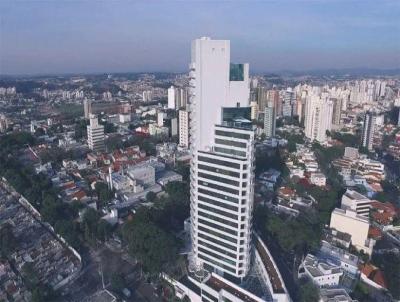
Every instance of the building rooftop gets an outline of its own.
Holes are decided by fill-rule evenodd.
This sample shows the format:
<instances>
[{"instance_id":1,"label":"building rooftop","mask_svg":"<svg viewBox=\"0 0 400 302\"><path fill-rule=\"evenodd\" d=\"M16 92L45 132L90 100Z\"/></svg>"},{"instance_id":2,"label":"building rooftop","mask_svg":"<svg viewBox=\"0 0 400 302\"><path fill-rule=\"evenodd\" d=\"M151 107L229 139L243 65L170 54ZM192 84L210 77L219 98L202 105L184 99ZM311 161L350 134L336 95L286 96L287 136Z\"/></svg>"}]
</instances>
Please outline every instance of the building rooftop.
<instances>
[{"instance_id":1,"label":"building rooftop","mask_svg":"<svg viewBox=\"0 0 400 302\"><path fill-rule=\"evenodd\" d=\"M206 282L206 285L218 292L222 290L224 290L228 292L237 297L243 301L250 302L258 302L258 301L241 291L230 285L228 283L216 278L212 275Z\"/></svg>"},{"instance_id":2,"label":"building rooftop","mask_svg":"<svg viewBox=\"0 0 400 302\"><path fill-rule=\"evenodd\" d=\"M285 293L285 292L280 276L275 267L274 264L266 250L261 242L261 239L258 239L256 245L256 249L258 252L261 258L265 268L268 274L273 290L274 293Z\"/></svg>"}]
</instances>

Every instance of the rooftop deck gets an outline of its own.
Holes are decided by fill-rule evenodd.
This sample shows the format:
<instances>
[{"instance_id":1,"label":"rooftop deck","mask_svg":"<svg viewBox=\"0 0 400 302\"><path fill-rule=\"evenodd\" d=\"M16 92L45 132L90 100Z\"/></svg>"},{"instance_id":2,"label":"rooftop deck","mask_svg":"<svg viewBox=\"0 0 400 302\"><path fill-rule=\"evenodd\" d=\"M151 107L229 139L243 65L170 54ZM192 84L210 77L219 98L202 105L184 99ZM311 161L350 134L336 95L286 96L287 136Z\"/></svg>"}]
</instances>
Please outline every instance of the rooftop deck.
<instances>
[{"instance_id":1,"label":"rooftop deck","mask_svg":"<svg viewBox=\"0 0 400 302\"><path fill-rule=\"evenodd\" d=\"M240 291L228 284L218 279L213 276L211 276L206 282L205 284L213 289L218 292L223 289L228 292L235 296L244 301L251 302L258 302L258 301L248 295L247 295L243 292Z\"/></svg>"},{"instance_id":2,"label":"rooftop deck","mask_svg":"<svg viewBox=\"0 0 400 302\"><path fill-rule=\"evenodd\" d=\"M280 277L274 266L273 262L261 242L259 238L256 244L256 248L261 258L265 268L268 274L273 290L274 293L285 293L285 289L284 288Z\"/></svg>"}]
</instances>

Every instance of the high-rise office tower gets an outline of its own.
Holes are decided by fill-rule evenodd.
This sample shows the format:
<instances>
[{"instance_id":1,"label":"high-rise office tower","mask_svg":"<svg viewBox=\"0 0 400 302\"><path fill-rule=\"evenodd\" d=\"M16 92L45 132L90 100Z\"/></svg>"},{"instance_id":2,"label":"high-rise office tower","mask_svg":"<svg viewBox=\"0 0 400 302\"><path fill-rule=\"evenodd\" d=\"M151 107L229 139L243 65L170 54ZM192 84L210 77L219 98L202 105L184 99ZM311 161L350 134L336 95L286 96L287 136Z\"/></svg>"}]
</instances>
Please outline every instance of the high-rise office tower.
<instances>
[{"instance_id":1,"label":"high-rise office tower","mask_svg":"<svg viewBox=\"0 0 400 302\"><path fill-rule=\"evenodd\" d=\"M327 138L326 133L327 130L331 131L331 126L333 110L333 104L326 93L323 93L321 96L317 94L313 94L307 97L306 105L305 120L305 135L312 141L324 142Z\"/></svg>"},{"instance_id":2,"label":"high-rise office tower","mask_svg":"<svg viewBox=\"0 0 400 302\"><path fill-rule=\"evenodd\" d=\"M178 125L179 123L179 145L183 146L187 148L189 147L189 112L186 110L179 110L179 117L178 115L179 120Z\"/></svg>"},{"instance_id":3,"label":"high-rise office tower","mask_svg":"<svg viewBox=\"0 0 400 302\"><path fill-rule=\"evenodd\" d=\"M192 155L191 170L191 221L192 253L191 262L208 270L229 275L238 278L243 278L249 270L251 243L251 223L253 203L254 162L254 134L250 120L251 109L247 107L249 103L249 73L248 64L230 64L230 42L225 40L212 40L208 38L201 38L192 42L192 61L190 65L190 84L191 88L190 111L190 138Z\"/></svg>"},{"instance_id":4,"label":"high-rise office tower","mask_svg":"<svg viewBox=\"0 0 400 302\"><path fill-rule=\"evenodd\" d=\"M104 151L105 146L104 143L104 126L99 124L98 119L96 115L91 114L90 117L90 125L87 126L87 137L89 148L94 151L99 152Z\"/></svg>"},{"instance_id":5,"label":"high-rise office tower","mask_svg":"<svg viewBox=\"0 0 400 302\"><path fill-rule=\"evenodd\" d=\"M275 107L266 107L264 111L264 133L266 136L267 137L273 137L275 136L276 120Z\"/></svg>"},{"instance_id":6,"label":"high-rise office tower","mask_svg":"<svg viewBox=\"0 0 400 302\"><path fill-rule=\"evenodd\" d=\"M83 102L84 110L84 117L87 119L89 119L92 109L92 107L91 100L86 99L85 98Z\"/></svg>"},{"instance_id":7,"label":"high-rise office tower","mask_svg":"<svg viewBox=\"0 0 400 302\"><path fill-rule=\"evenodd\" d=\"M362 146L366 148L371 151L372 149L373 151L373 138L375 130L376 122L376 117L374 113L369 111L365 113L364 122L362 134Z\"/></svg>"},{"instance_id":8,"label":"high-rise office tower","mask_svg":"<svg viewBox=\"0 0 400 302\"><path fill-rule=\"evenodd\" d=\"M175 88L174 86L170 86L172 87L168 88L167 95L168 93L168 109L174 109L176 108L175 97Z\"/></svg>"}]
</instances>

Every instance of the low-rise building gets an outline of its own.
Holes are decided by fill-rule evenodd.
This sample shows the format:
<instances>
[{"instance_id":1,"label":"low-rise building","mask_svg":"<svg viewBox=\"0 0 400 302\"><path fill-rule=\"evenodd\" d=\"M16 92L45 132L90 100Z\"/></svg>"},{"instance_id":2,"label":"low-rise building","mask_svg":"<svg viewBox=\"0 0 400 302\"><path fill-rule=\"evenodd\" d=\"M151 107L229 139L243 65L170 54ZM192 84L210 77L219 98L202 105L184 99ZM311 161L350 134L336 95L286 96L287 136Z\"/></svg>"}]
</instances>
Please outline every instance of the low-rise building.
<instances>
[{"instance_id":1,"label":"low-rise building","mask_svg":"<svg viewBox=\"0 0 400 302\"><path fill-rule=\"evenodd\" d=\"M343 274L343 270L339 266L326 262L311 254L308 254L299 268L298 274L300 278L306 276L311 279L314 284L320 288L327 288L339 286L340 278Z\"/></svg>"},{"instance_id":2,"label":"low-rise building","mask_svg":"<svg viewBox=\"0 0 400 302\"><path fill-rule=\"evenodd\" d=\"M317 186L325 186L326 184L326 178L324 174L319 172L313 172L315 173L311 173L310 178L310 182L313 184Z\"/></svg>"},{"instance_id":3,"label":"low-rise building","mask_svg":"<svg viewBox=\"0 0 400 302\"><path fill-rule=\"evenodd\" d=\"M369 226L370 228L369 220L368 218L357 214L356 212L350 209L345 209L335 208L331 215L330 227L340 231L351 235L351 241L357 250L361 251L361 250L370 255L372 254L373 245L375 241L368 238Z\"/></svg>"},{"instance_id":4,"label":"low-rise building","mask_svg":"<svg viewBox=\"0 0 400 302\"><path fill-rule=\"evenodd\" d=\"M343 195L341 201L341 207L344 209L350 209L354 211L359 215L366 217L369 217L369 214L371 206L371 200L365 196L361 194L356 191L349 189L347 189L345 193Z\"/></svg>"}]
</instances>

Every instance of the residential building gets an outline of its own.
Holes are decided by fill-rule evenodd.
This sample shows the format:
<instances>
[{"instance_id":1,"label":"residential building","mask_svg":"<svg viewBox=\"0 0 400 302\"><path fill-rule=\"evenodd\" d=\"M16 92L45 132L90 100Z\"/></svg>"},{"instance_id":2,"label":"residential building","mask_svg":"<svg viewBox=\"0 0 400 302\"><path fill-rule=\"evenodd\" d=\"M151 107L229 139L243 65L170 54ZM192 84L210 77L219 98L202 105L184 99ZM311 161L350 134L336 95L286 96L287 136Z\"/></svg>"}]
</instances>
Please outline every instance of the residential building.
<instances>
[{"instance_id":1,"label":"residential building","mask_svg":"<svg viewBox=\"0 0 400 302\"><path fill-rule=\"evenodd\" d=\"M251 110L251 118L252 120L256 120L258 119L258 115L259 111L257 102L256 101L252 101L250 104Z\"/></svg>"},{"instance_id":2,"label":"residential building","mask_svg":"<svg viewBox=\"0 0 400 302\"><path fill-rule=\"evenodd\" d=\"M362 135L362 146L366 148L371 151L373 150L373 139L375 130L376 122L376 117L374 113L367 111L364 117L364 121Z\"/></svg>"},{"instance_id":3,"label":"residential building","mask_svg":"<svg viewBox=\"0 0 400 302\"><path fill-rule=\"evenodd\" d=\"M186 110L182 110L184 109L180 110L179 111L179 123L178 121L179 127L179 145L188 148L189 146L189 112Z\"/></svg>"},{"instance_id":4,"label":"residential building","mask_svg":"<svg viewBox=\"0 0 400 302\"><path fill-rule=\"evenodd\" d=\"M6 132L8 128L8 122L7 118L4 114L0 114L0 133Z\"/></svg>"},{"instance_id":5,"label":"residential building","mask_svg":"<svg viewBox=\"0 0 400 302\"><path fill-rule=\"evenodd\" d=\"M358 300L353 300L349 295L345 289L337 288L329 288L325 289L321 289L320 292L320 302L358 302Z\"/></svg>"},{"instance_id":6,"label":"residential building","mask_svg":"<svg viewBox=\"0 0 400 302\"><path fill-rule=\"evenodd\" d=\"M373 245L373 241L368 239L369 226L369 219L363 216L359 215L354 211L350 209L343 209L335 208L331 215L330 227L342 232L347 233L351 235L351 241L353 246L359 251L363 250L365 253L370 254L372 253Z\"/></svg>"},{"instance_id":7,"label":"residential building","mask_svg":"<svg viewBox=\"0 0 400 302\"><path fill-rule=\"evenodd\" d=\"M340 127L341 123L341 117L342 103L342 99L340 98L331 98L331 99L333 103L333 108L332 121L332 125L337 129Z\"/></svg>"},{"instance_id":8,"label":"residential building","mask_svg":"<svg viewBox=\"0 0 400 302\"><path fill-rule=\"evenodd\" d=\"M266 136L267 137L273 137L275 136L276 120L275 108L273 107L265 107L264 114L264 133Z\"/></svg>"},{"instance_id":9,"label":"residential building","mask_svg":"<svg viewBox=\"0 0 400 302\"><path fill-rule=\"evenodd\" d=\"M172 87L168 88L167 95L168 93L168 109L174 109L176 108L175 97L175 90L174 86L170 86Z\"/></svg>"},{"instance_id":10,"label":"residential building","mask_svg":"<svg viewBox=\"0 0 400 302\"><path fill-rule=\"evenodd\" d=\"M104 140L104 126L99 124L98 119L96 115L90 115L90 125L87 126L88 145L91 150L98 152L104 151L105 147Z\"/></svg>"},{"instance_id":11,"label":"residential building","mask_svg":"<svg viewBox=\"0 0 400 302\"><path fill-rule=\"evenodd\" d=\"M196 265L202 265L212 271L222 272L237 278L243 278L248 272L250 265L251 218L253 205L254 159L254 134L250 120L251 110L249 105L249 71L248 64L230 64L230 42L225 40L212 40L208 38L202 38L194 41L192 45L191 82L194 96L191 102L191 147L193 158L191 165L191 201L192 207L191 214L192 222L193 258Z\"/></svg>"},{"instance_id":12,"label":"residential building","mask_svg":"<svg viewBox=\"0 0 400 302\"><path fill-rule=\"evenodd\" d=\"M346 209L348 208L356 212L357 214L368 218L369 216L372 201L370 199L354 190L348 189L347 189L345 193L342 196L341 203L341 207L342 209Z\"/></svg>"},{"instance_id":13,"label":"residential building","mask_svg":"<svg viewBox=\"0 0 400 302\"><path fill-rule=\"evenodd\" d=\"M315 256L311 254L307 254L307 256L299 267L298 274L299 278L306 276L311 279L314 284L320 288L327 288L336 287L339 285L340 279L343 274L341 267L328 262L329 261L324 261Z\"/></svg>"},{"instance_id":14,"label":"residential building","mask_svg":"<svg viewBox=\"0 0 400 302\"><path fill-rule=\"evenodd\" d=\"M91 118L90 117L91 112L92 114L92 105L91 100L87 99L84 99L83 103L84 111L84 117L87 119Z\"/></svg>"},{"instance_id":15,"label":"residential building","mask_svg":"<svg viewBox=\"0 0 400 302\"><path fill-rule=\"evenodd\" d=\"M329 100L326 94L318 95L313 95L308 96L306 104L305 121L305 135L312 141L324 142L327 139L326 132L331 130L331 125L333 109L333 105L331 100Z\"/></svg>"},{"instance_id":16,"label":"residential building","mask_svg":"<svg viewBox=\"0 0 400 302\"><path fill-rule=\"evenodd\" d=\"M310 176L310 182L315 185L318 186L325 186L326 184L326 178L324 174L319 172L312 172Z\"/></svg>"},{"instance_id":17,"label":"residential building","mask_svg":"<svg viewBox=\"0 0 400 302\"><path fill-rule=\"evenodd\" d=\"M296 103L296 97L295 93L292 88L289 87L284 93L283 101L282 106L282 116L287 117L292 117L294 112L294 107Z\"/></svg>"},{"instance_id":18,"label":"residential building","mask_svg":"<svg viewBox=\"0 0 400 302\"><path fill-rule=\"evenodd\" d=\"M346 158L353 159L357 159L359 157L359 153L357 148L349 147L345 147L344 157Z\"/></svg>"}]
</instances>

